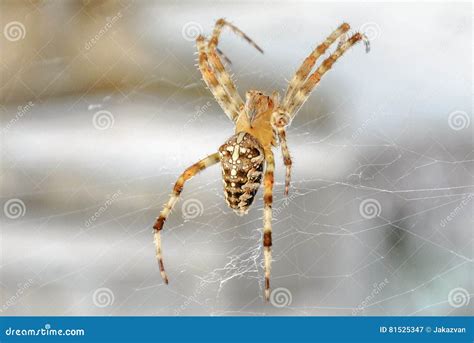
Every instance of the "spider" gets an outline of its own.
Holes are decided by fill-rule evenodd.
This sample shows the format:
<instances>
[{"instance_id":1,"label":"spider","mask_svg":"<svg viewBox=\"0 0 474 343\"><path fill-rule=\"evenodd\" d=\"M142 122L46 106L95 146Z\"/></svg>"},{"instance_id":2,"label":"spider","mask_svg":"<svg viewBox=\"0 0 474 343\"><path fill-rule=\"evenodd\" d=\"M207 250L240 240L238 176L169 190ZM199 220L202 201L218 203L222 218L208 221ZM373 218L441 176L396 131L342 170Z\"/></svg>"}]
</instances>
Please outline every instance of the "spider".
<instances>
[{"instance_id":1,"label":"spider","mask_svg":"<svg viewBox=\"0 0 474 343\"><path fill-rule=\"evenodd\" d=\"M359 41L364 41L368 53L370 46L365 34L356 33L348 38L349 24L344 23L331 33L324 42L317 46L304 61L291 80L281 102L277 91L268 96L259 91L253 90L248 91L244 102L238 92L235 85L221 59L230 62L217 47L222 30L225 26L263 53L262 49L237 27L223 19L218 19L209 40L200 34L196 40L198 52L199 69L208 88L225 113L235 125L235 133L215 152L186 169L179 177L175 184L170 198L162 210L153 227L157 258L162 278L167 285L168 281L163 262L160 232L169 214L175 205L183 189L185 182L201 171L219 162L221 167L225 199L228 205L239 216L247 213L263 180L264 193L263 236L263 253L265 278L264 293L265 301L270 299L270 284L272 233L272 200L275 164L272 148L277 146L277 137L280 146L286 171L285 180L285 196L289 193L292 161L288 149L285 130L309 96L322 77L347 50ZM318 58L325 54L329 47L338 40L338 45L334 52L328 56L314 72L310 74Z\"/></svg>"}]
</instances>

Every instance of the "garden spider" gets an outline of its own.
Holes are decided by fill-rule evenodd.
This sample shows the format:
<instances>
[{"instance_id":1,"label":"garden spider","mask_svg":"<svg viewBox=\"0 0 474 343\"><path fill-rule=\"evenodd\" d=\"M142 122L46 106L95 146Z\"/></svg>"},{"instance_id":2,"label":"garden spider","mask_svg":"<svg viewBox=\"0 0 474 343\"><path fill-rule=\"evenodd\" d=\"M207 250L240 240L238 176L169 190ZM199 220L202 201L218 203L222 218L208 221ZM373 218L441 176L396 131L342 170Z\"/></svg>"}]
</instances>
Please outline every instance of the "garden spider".
<instances>
[{"instance_id":1,"label":"garden spider","mask_svg":"<svg viewBox=\"0 0 474 343\"><path fill-rule=\"evenodd\" d=\"M252 40L239 29L223 19L218 19L215 25L211 38L207 40L200 34L196 40L199 57L199 69L207 86L226 114L235 125L235 134L231 137L215 152L186 169L176 182L171 196L154 224L154 239L156 247L156 255L164 283L169 284L163 263L160 233L164 223L177 201L186 181L208 167L220 162L224 186L225 201L239 215L246 214L263 179L264 190L263 241L265 280L265 299L268 300L270 295L270 280L272 233L271 225L272 215L272 196L274 180L274 159L272 148L277 145L276 138L278 137L286 170L285 183L285 196L289 191L292 162L287 145L285 129L290 123L322 77L349 48L361 40L365 41L367 53L369 49L369 42L363 34L357 32L347 39L347 33L351 27L345 22L333 32L306 58L289 83L285 96L281 102L276 91L270 97L261 92L253 90L247 92L245 103L241 98L229 74L226 70L220 58L221 52L217 47L222 28L227 27L246 40L258 50L263 52ZM317 60L338 39L337 49L323 61L316 71L310 74Z\"/></svg>"}]
</instances>

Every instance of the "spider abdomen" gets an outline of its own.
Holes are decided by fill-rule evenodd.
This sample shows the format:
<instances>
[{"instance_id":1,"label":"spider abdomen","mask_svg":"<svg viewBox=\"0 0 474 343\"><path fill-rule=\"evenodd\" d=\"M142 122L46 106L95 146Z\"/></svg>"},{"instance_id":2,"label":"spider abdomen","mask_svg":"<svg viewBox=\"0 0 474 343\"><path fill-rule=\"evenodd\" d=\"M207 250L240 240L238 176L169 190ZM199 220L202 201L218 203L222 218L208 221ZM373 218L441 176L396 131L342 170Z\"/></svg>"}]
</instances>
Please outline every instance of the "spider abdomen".
<instances>
[{"instance_id":1,"label":"spider abdomen","mask_svg":"<svg viewBox=\"0 0 474 343\"><path fill-rule=\"evenodd\" d=\"M227 205L240 215L247 213L249 207L252 203L261 183L263 171L264 150L258 140L250 134L245 132L240 132L229 138L226 143L219 148L219 151L224 188L224 193Z\"/></svg>"}]
</instances>

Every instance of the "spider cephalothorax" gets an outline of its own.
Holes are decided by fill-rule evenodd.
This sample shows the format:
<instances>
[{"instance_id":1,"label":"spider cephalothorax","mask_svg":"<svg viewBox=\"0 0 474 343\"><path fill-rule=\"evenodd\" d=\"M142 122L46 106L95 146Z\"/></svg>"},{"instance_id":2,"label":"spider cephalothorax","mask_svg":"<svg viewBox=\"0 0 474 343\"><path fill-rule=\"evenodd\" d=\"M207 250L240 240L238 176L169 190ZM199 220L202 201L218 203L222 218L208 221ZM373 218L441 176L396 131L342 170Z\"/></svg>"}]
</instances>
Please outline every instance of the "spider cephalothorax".
<instances>
[{"instance_id":1,"label":"spider cephalothorax","mask_svg":"<svg viewBox=\"0 0 474 343\"><path fill-rule=\"evenodd\" d=\"M201 34L196 40L199 56L199 68L209 89L226 114L235 123L235 133L214 153L186 169L176 182L171 196L156 221L154 227L156 253L163 279L168 284L168 280L163 264L160 233L171 210L176 203L186 181L202 170L219 162L221 163L225 199L229 207L240 215L246 214L263 180L264 194L263 236L262 240L263 246L265 277L265 300L270 298L270 275L272 236L271 231L274 160L272 149L279 142L286 168L285 191L286 196L289 189L292 163L286 141L286 129L321 78L332 66L335 61L346 51L357 42L364 40L368 52L369 44L364 35L357 33L348 38L349 25L345 23L341 25L319 45L313 51L304 61L291 80L283 99L280 103L278 93L274 92L269 96L255 90L247 92L245 103L241 98L231 78L220 59L222 54L217 47L222 28L226 26L262 52L256 44L238 28L220 18L216 23L212 36L207 40ZM338 45L334 52L322 62L320 66L312 73L311 72L318 58L325 54L331 45L337 41Z\"/></svg>"}]
</instances>

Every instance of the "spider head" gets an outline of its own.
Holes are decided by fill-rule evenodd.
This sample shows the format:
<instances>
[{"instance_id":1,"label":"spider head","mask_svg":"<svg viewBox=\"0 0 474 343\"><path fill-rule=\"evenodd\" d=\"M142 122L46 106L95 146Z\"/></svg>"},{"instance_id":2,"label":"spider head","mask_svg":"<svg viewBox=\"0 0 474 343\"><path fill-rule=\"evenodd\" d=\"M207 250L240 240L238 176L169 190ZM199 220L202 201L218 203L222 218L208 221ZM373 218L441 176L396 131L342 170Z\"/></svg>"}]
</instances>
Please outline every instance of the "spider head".
<instances>
[{"instance_id":1,"label":"spider head","mask_svg":"<svg viewBox=\"0 0 474 343\"><path fill-rule=\"evenodd\" d=\"M268 96L260 91L251 90L246 92L245 110L248 116L250 124L258 115L265 113L274 108L275 104L273 96Z\"/></svg>"}]
</instances>

